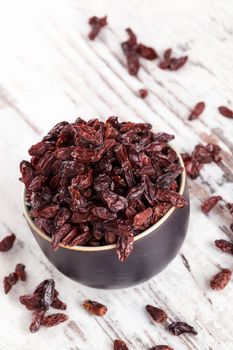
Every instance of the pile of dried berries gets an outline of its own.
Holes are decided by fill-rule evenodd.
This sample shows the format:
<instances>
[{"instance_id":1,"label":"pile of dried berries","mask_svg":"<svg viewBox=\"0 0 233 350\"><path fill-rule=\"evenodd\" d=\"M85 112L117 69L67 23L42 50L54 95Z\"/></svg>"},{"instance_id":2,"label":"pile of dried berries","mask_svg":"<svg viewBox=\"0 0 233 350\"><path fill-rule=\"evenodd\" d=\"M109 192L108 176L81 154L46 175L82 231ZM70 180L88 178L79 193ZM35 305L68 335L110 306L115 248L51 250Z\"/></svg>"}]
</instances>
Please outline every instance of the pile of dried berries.
<instances>
[{"instance_id":1,"label":"pile of dried berries","mask_svg":"<svg viewBox=\"0 0 233 350\"><path fill-rule=\"evenodd\" d=\"M127 61L127 65L129 74L133 75L137 75L138 72L140 67L140 58L143 58L149 60L153 60L157 58L158 56L156 51L151 47L146 46L142 43L138 44L137 42L137 38L133 31L129 28L127 28L126 31L127 32L129 37L127 41L123 42L121 45L123 51L126 57Z\"/></svg>"},{"instance_id":2,"label":"pile of dried berries","mask_svg":"<svg viewBox=\"0 0 233 350\"><path fill-rule=\"evenodd\" d=\"M25 265L21 264L17 264L14 272L9 274L9 276L5 276L3 280L4 291L6 295L10 291L12 287L12 286L16 284L19 281L17 280L26 281L27 276L25 270Z\"/></svg>"},{"instance_id":3,"label":"pile of dried berries","mask_svg":"<svg viewBox=\"0 0 233 350\"><path fill-rule=\"evenodd\" d=\"M68 316L62 313L53 314L45 316L45 312L49 310L50 306L56 309L65 310L67 305L58 298L59 293L55 288L55 283L53 279L48 279L43 281L37 286L32 295L24 295L19 297L20 302L29 310L34 310L32 314L32 321L29 328L32 333L37 332L42 324L44 327L50 327L55 326L67 320Z\"/></svg>"},{"instance_id":4,"label":"pile of dried berries","mask_svg":"<svg viewBox=\"0 0 233 350\"><path fill-rule=\"evenodd\" d=\"M172 71L178 70L179 69L183 66L184 66L188 59L188 56L184 56L179 58L176 58L172 57L172 50L173 49L170 48L166 49L163 56L163 60L161 60L159 64L159 68L164 70L166 69Z\"/></svg>"},{"instance_id":5,"label":"pile of dried berries","mask_svg":"<svg viewBox=\"0 0 233 350\"><path fill-rule=\"evenodd\" d=\"M188 176L193 179L197 178L199 176L200 172L204 165L213 162L218 163L222 160L221 159L220 153L221 149L218 145L211 143L210 143L205 146L204 146L200 144L196 145L191 155L184 153L181 155L184 162L186 171Z\"/></svg>"},{"instance_id":6,"label":"pile of dried berries","mask_svg":"<svg viewBox=\"0 0 233 350\"><path fill-rule=\"evenodd\" d=\"M176 153L167 143L175 137L165 133L154 133L150 124L126 122L120 123L117 117L111 117L104 123L95 118L87 122L79 118L74 123L62 122L58 124L39 142L28 150L32 157L30 162L22 161L20 165L22 180L26 188L25 201L29 208L29 213L37 226L52 238L52 246L54 250L58 249L60 243L71 246L82 245L96 246L116 243L119 260L124 261L132 251L133 247L134 236L143 231L158 221L173 206L179 208L187 206L187 200L179 193L179 176L183 171Z\"/></svg>"}]
</instances>

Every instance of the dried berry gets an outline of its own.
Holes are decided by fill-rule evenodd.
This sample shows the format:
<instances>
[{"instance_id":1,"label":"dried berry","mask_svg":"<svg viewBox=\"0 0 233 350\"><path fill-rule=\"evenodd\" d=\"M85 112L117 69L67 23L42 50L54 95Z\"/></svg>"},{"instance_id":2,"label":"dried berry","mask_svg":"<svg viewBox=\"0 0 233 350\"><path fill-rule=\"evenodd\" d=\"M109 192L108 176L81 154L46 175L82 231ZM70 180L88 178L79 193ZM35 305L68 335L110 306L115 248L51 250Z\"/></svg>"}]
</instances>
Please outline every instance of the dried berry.
<instances>
[{"instance_id":1,"label":"dried berry","mask_svg":"<svg viewBox=\"0 0 233 350\"><path fill-rule=\"evenodd\" d=\"M137 38L133 31L129 28L127 28L126 31L128 33L129 39L121 44L122 49L126 57L129 74L133 75L137 75L140 65L139 58L141 57L145 59L152 60L156 59L158 56L156 51L151 47L149 47L141 43L139 45L137 42Z\"/></svg>"},{"instance_id":2,"label":"dried berry","mask_svg":"<svg viewBox=\"0 0 233 350\"><path fill-rule=\"evenodd\" d=\"M233 243L227 241L223 239L219 239L221 240L215 240L215 243L216 247L217 247L224 252L231 254L233 254Z\"/></svg>"},{"instance_id":3,"label":"dried berry","mask_svg":"<svg viewBox=\"0 0 233 350\"><path fill-rule=\"evenodd\" d=\"M41 306L45 308L45 309L49 309L49 308L53 301L54 297L54 292L55 284L54 280L50 279L48 279L44 284L41 299Z\"/></svg>"},{"instance_id":4,"label":"dried berry","mask_svg":"<svg viewBox=\"0 0 233 350\"><path fill-rule=\"evenodd\" d=\"M202 113L204 111L205 107L205 102L200 102L195 105L195 106L192 110L190 114L188 119L191 120L197 119Z\"/></svg>"},{"instance_id":5,"label":"dried berry","mask_svg":"<svg viewBox=\"0 0 233 350\"><path fill-rule=\"evenodd\" d=\"M154 60L154 59L158 58L158 54L157 53L153 48L145 46L144 44L140 43L139 45L138 43L137 50L138 54L143 58L150 60Z\"/></svg>"},{"instance_id":6,"label":"dried berry","mask_svg":"<svg viewBox=\"0 0 233 350\"><path fill-rule=\"evenodd\" d=\"M19 297L20 302L24 305L27 309L32 310L40 309L41 307L41 294L37 293L32 294L34 295L24 295Z\"/></svg>"},{"instance_id":7,"label":"dried berry","mask_svg":"<svg viewBox=\"0 0 233 350\"><path fill-rule=\"evenodd\" d=\"M233 119L233 110L225 106L222 106L218 107L219 112L224 116L228 118Z\"/></svg>"},{"instance_id":8,"label":"dried berry","mask_svg":"<svg viewBox=\"0 0 233 350\"><path fill-rule=\"evenodd\" d=\"M16 236L13 233L9 235L4 238L0 241L0 252L5 252L10 250L13 246Z\"/></svg>"},{"instance_id":9,"label":"dried berry","mask_svg":"<svg viewBox=\"0 0 233 350\"><path fill-rule=\"evenodd\" d=\"M184 322L172 322L174 323L170 324L168 328L169 332L173 333L174 335L178 336L184 333L189 333L195 335L197 335L198 334L196 330L191 326Z\"/></svg>"},{"instance_id":10,"label":"dried berry","mask_svg":"<svg viewBox=\"0 0 233 350\"><path fill-rule=\"evenodd\" d=\"M229 282L231 278L231 270L230 270L226 268L224 269L222 269L222 271L215 275L210 282L210 287L214 290L221 290L225 288Z\"/></svg>"},{"instance_id":11,"label":"dried berry","mask_svg":"<svg viewBox=\"0 0 233 350\"><path fill-rule=\"evenodd\" d=\"M45 314L45 310L37 309L39 310L35 310L32 315L32 320L29 329L31 333L34 333L38 331L43 321L43 319Z\"/></svg>"},{"instance_id":12,"label":"dried berry","mask_svg":"<svg viewBox=\"0 0 233 350\"><path fill-rule=\"evenodd\" d=\"M101 17L99 18L95 16L94 16L89 19L89 23L91 27L91 30L88 36L90 40L94 40L99 33L102 28L107 25L107 16Z\"/></svg>"},{"instance_id":13,"label":"dried berry","mask_svg":"<svg viewBox=\"0 0 233 350\"><path fill-rule=\"evenodd\" d=\"M117 340L114 340L114 350L129 350L128 346L126 344L123 340L119 339L115 339Z\"/></svg>"},{"instance_id":14,"label":"dried berry","mask_svg":"<svg viewBox=\"0 0 233 350\"><path fill-rule=\"evenodd\" d=\"M199 144L195 146L195 147L191 155L189 155L186 153L181 155L184 162L187 175L191 178L194 179L198 177L200 173L200 171L203 167L204 164L207 164L213 162L220 163L221 159L220 153L221 149L218 145L210 143L205 146Z\"/></svg>"},{"instance_id":15,"label":"dried berry","mask_svg":"<svg viewBox=\"0 0 233 350\"><path fill-rule=\"evenodd\" d=\"M147 98L148 92L148 90L146 89L140 89L139 92L139 96L144 99L146 96Z\"/></svg>"},{"instance_id":16,"label":"dried berry","mask_svg":"<svg viewBox=\"0 0 233 350\"><path fill-rule=\"evenodd\" d=\"M180 176L183 170L179 163L179 159L176 153L167 143L175 137L166 133L153 133L151 125L147 123L119 122L117 117L110 117L105 123L96 119L85 121L79 117L74 123L62 122L58 124L38 143L30 148L32 156L31 162L21 162L22 179L25 184L26 190L25 201L31 216L36 226L51 238L52 249L57 250L60 244L71 246L87 245L92 247L116 243L117 247L117 254L120 260L124 261L132 251L134 236L143 231L163 217L172 206L181 208L189 204L179 192ZM151 59L155 56L154 51L142 44L137 45L137 39L134 33L129 29L129 40L123 44L124 49L129 51L138 57L146 56ZM195 153L194 160L200 162L218 161L219 149L216 145L210 144L203 149L199 145ZM65 306L57 301L51 301L59 308ZM44 281L40 291L42 293L45 283Z\"/></svg>"},{"instance_id":17,"label":"dried berry","mask_svg":"<svg viewBox=\"0 0 233 350\"><path fill-rule=\"evenodd\" d=\"M174 349L167 345L158 345L153 347L149 350L172 350Z\"/></svg>"},{"instance_id":18,"label":"dried berry","mask_svg":"<svg viewBox=\"0 0 233 350\"><path fill-rule=\"evenodd\" d=\"M15 271L21 281L26 281L27 277L25 270L25 265L21 264L17 264L15 268Z\"/></svg>"},{"instance_id":19,"label":"dried berry","mask_svg":"<svg viewBox=\"0 0 233 350\"><path fill-rule=\"evenodd\" d=\"M121 262L124 262L128 257L132 251L133 249L134 235L132 234L128 235L130 236L123 237L119 237L117 243L116 250L118 258Z\"/></svg>"},{"instance_id":20,"label":"dried berry","mask_svg":"<svg viewBox=\"0 0 233 350\"><path fill-rule=\"evenodd\" d=\"M42 321L42 325L46 327L51 327L56 326L61 323L66 321L67 319L68 321L68 316L62 313L59 313L50 315L44 317Z\"/></svg>"},{"instance_id":21,"label":"dried berry","mask_svg":"<svg viewBox=\"0 0 233 350\"><path fill-rule=\"evenodd\" d=\"M220 196L213 196L209 198L202 203L201 208L201 209L205 214L209 212L218 202L218 201L222 200L222 197Z\"/></svg>"},{"instance_id":22,"label":"dried berry","mask_svg":"<svg viewBox=\"0 0 233 350\"><path fill-rule=\"evenodd\" d=\"M84 308L89 312L96 315L97 316L103 316L105 315L107 311L107 307L104 305L98 302L94 301L87 299L89 300L85 300L83 303Z\"/></svg>"},{"instance_id":23,"label":"dried berry","mask_svg":"<svg viewBox=\"0 0 233 350\"><path fill-rule=\"evenodd\" d=\"M3 281L4 291L6 295L10 290L11 290L12 286L16 284L18 282L18 278L19 278L17 274L17 273L14 272L12 273L8 276L4 277Z\"/></svg>"},{"instance_id":24,"label":"dried berry","mask_svg":"<svg viewBox=\"0 0 233 350\"><path fill-rule=\"evenodd\" d=\"M163 60L161 60L159 64L159 68L163 69L167 69L173 71L180 69L186 62L188 58L188 56L186 56L178 58L173 58L171 57L172 53L172 50L170 49L166 49L163 56Z\"/></svg>"},{"instance_id":25,"label":"dried berry","mask_svg":"<svg viewBox=\"0 0 233 350\"><path fill-rule=\"evenodd\" d=\"M166 321L167 317L167 315L163 310L153 306L149 305L147 305L146 308L146 310L155 322L162 323L164 323Z\"/></svg>"}]
</instances>

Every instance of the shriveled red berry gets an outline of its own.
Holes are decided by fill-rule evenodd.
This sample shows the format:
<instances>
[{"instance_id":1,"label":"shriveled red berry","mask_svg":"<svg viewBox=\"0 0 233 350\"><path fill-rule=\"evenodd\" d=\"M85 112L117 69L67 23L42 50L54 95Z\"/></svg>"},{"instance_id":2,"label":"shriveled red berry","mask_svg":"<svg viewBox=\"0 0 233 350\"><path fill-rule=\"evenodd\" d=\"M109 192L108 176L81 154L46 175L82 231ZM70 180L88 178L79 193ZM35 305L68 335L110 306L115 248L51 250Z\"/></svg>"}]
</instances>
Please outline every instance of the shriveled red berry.
<instances>
[{"instance_id":1,"label":"shriveled red berry","mask_svg":"<svg viewBox=\"0 0 233 350\"><path fill-rule=\"evenodd\" d=\"M233 119L233 110L225 106L222 106L218 107L219 112L224 116L228 118Z\"/></svg>"},{"instance_id":2,"label":"shriveled red berry","mask_svg":"<svg viewBox=\"0 0 233 350\"><path fill-rule=\"evenodd\" d=\"M114 340L114 350L129 350L128 346L126 344L123 340L119 339L115 339L117 340Z\"/></svg>"},{"instance_id":3,"label":"shriveled red berry","mask_svg":"<svg viewBox=\"0 0 233 350\"><path fill-rule=\"evenodd\" d=\"M221 200L222 200L222 197L220 196L213 196L209 198L203 202L201 206L201 210L206 214Z\"/></svg>"},{"instance_id":4,"label":"shriveled red berry","mask_svg":"<svg viewBox=\"0 0 233 350\"><path fill-rule=\"evenodd\" d=\"M104 305L98 302L94 301L88 299L83 302L83 307L89 312L96 315L97 316L103 316L105 315L107 311L107 307Z\"/></svg>"},{"instance_id":5,"label":"shriveled red berry","mask_svg":"<svg viewBox=\"0 0 233 350\"><path fill-rule=\"evenodd\" d=\"M139 92L139 96L144 99L144 98L148 96L148 90L146 89L140 89Z\"/></svg>"},{"instance_id":6,"label":"shriveled red berry","mask_svg":"<svg viewBox=\"0 0 233 350\"><path fill-rule=\"evenodd\" d=\"M198 334L196 330L191 326L188 324L184 322L172 322L174 323L170 324L168 328L169 332L173 333L174 335L178 336L184 333L189 333L195 335L197 335Z\"/></svg>"},{"instance_id":7,"label":"shriveled red berry","mask_svg":"<svg viewBox=\"0 0 233 350\"><path fill-rule=\"evenodd\" d=\"M217 247L224 252L231 254L233 254L233 243L227 241L223 239L219 239L221 240L215 240L215 243L216 247Z\"/></svg>"},{"instance_id":8,"label":"shriveled red berry","mask_svg":"<svg viewBox=\"0 0 233 350\"><path fill-rule=\"evenodd\" d=\"M15 233L14 235L13 233L9 235L4 238L0 241L0 252L6 252L10 250L13 246L14 242L16 238Z\"/></svg>"},{"instance_id":9,"label":"shriveled red berry","mask_svg":"<svg viewBox=\"0 0 233 350\"><path fill-rule=\"evenodd\" d=\"M205 102L198 102L194 107L191 112L188 119L191 120L197 119L202 113L204 111L205 107Z\"/></svg>"},{"instance_id":10,"label":"shriveled red berry","mask_svg":"<svg viewBox=\"0 0 233 350\"><path fill-rule=\"evenodd\" d=\"M221 272L217 273L212 279L210 282L210 287L214 290L221 290L225 288L228 284L230 281L232 273L230 269L224 268Z\"/></svg>"},{"instance_id":11,"label":"shriveled red berry","mask_svg":"<svg viewBox=\"0 0 233 350\"><path fill-rule=\"evenodd\" d=\"M147 305L146 308L146 310L155 322L162 323L164 323L165 322L167 318L167 314L162 309L155 307L151 305Z\"/></svg>"}]
</instances>

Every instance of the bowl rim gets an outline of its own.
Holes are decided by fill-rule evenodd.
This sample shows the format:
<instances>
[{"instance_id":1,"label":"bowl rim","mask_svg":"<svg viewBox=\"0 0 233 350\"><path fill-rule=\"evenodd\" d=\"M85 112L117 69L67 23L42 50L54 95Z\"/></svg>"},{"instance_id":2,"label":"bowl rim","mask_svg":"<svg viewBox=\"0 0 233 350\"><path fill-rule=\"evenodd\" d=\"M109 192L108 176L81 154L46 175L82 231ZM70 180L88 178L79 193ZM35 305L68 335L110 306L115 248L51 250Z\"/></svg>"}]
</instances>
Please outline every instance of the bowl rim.
<instances>
[{"instance_id":1,"label":"bowl rim","mask_svg":"<svg viewBox=\"0 0 233 350\"><path fill-rule=\"evenodd\" d=\"M157 222L141 233L134 237L134 242L135 242L145 237L161 226L173 213L173 212L180 208L171 207L165 215ZM29 211L24 199L25 195L25 188L23 191L23 213L29 226L35 232L42 238L50 242L51 242L51 237L50 237L36 226L33 220L29 215ZM108 245L95 247L85 246L66 246L60 243L58 247L75 251L94 252L108 250L116 248L116 243ZM181 176L180 188L178 193L183 195L185 187L186 179L186 173L184 163L182 159L181 154L177 151L175 147L170 145L170 146L176 153L178 157L180 164L184 169L180 176Z\"/></svg>"}]
</instances>

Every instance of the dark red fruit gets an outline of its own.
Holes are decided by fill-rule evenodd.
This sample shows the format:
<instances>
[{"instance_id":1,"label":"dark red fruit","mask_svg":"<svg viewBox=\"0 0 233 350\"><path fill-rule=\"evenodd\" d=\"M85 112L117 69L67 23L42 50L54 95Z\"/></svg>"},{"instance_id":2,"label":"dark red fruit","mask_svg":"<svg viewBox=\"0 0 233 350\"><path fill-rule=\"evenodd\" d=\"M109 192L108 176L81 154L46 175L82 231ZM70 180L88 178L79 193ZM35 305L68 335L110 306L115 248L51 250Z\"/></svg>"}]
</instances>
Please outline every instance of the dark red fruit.
<instances>
[{"instance_id":1,"label":"dark red fruit","mask_svg":"<svg viewBox=\"0 0 233 350\"><path fill-rule=\"evenodd\" d=\"M99 18L95 16L94 16L89 19L89 23L91 27L91 30L88 36L90 40L94 40L99 33L102 28L107 25L107 16L106 16Z\"/></svg>"},{"instance_id":2,"label":"dark red fruit","mask_svg":"<svg viewBox=\"0 0 233 350\"><path fill-rule=\"evenodd\" d=\"M230 270L226 268L224 269L222 269L222 271L215 275L210 282L210 287L214 290L221 290L225 288L230 281L231 277L231 270Z\"/></svg>"},{"instance_id":3,"label":"dark red fruit","mask_svg":"<svg viewBox=\"0 0 233 350\"><path fill-rule=\"evenodd\" d=\"M89 300L90 299L86 300L83 303L84 308L89 312L96 315L97 316L103 316L105 315L107 311L107 307L104 305L95 301Z\"/></svg>"},{"instance_id":4,"label":"dark red fruit","mask_svg":"<svg viewBox=\"0 0 233 350\"><path fill-rule=\"evenodd\" d=\"M16 238L15 233L14 235L13 233L9 235L4 238L0 241L0 252L5 252L10 250L13 246L14 242Z\"/></svg>"},{"instance_id":5,"label":"dark red fruit","mask_svg":"<svg viewBox=\"0 0 233 350\"><path fill-rule=\"evenodd\" d=\"M146 308L146 310L155 322L162 323L164 323L166 321L167 317L167 315L163 310L153 306L149 305L147 305Z\"/></svg>"}]
</instances>

